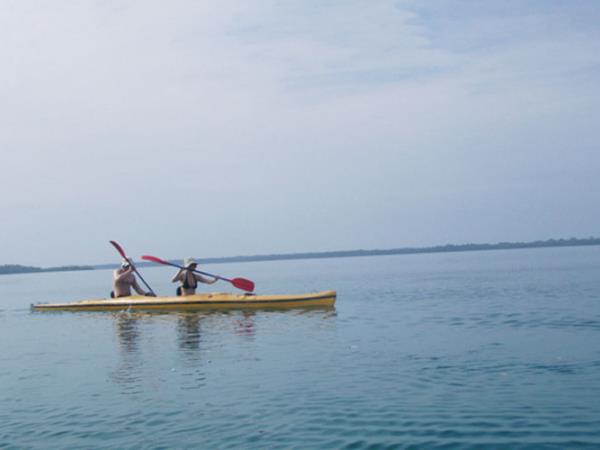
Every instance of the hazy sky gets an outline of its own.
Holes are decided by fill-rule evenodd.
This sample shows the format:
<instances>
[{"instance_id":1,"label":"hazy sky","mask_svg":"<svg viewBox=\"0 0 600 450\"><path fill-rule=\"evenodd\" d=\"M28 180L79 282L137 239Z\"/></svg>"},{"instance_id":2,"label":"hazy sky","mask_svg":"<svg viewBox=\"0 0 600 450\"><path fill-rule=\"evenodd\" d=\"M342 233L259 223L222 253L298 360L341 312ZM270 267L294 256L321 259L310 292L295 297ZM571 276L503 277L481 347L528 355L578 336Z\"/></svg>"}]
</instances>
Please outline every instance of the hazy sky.
<instances>
[{"instance_id":1,"label":"hazy sky","mask_svg":"<svg viewBox=\"0 0 600 450\"><path fill-rule=\"evenodd\" d=\"M0 0L0 215L0 262L45 265L109 262L118 259L107 241L115 238L133 255L148 253L164 257L211 256L407 246L600 235L600 1L505 0L489 1L288 0L152 1Z\"/></svg>"}]
</instances>

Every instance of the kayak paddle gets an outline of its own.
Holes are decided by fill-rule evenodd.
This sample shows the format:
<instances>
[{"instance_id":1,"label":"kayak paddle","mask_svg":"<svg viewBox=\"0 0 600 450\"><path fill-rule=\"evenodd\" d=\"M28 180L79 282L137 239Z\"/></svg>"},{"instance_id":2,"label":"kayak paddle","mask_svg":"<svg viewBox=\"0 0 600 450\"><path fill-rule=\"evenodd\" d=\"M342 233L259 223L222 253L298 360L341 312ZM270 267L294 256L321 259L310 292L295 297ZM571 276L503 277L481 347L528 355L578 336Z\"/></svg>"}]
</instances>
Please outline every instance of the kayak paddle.
<instances>
[{"instance_id":1,"label":"kayak paddle","mask_svg":"<svg viewBox=\"0 0 600 450\"><path fill-rule=\"evenodd\" d=\"M131 259L127 257L124 251L120 245L115 241L111 240L112 241L109 241L115 248L117 250L124 260L126 260L130 263L132 268L147 288L152 295L152 296L156 297L156 295L152 289L144 279L139 272L133 263Z\"/></svg>"},{"instance_id":2,"label":"kayak paddle","mask_svg":"<svg viewBox=\"0 0 600 450\"><path fill-rule=\"evenodd\" d=\"M194 272L214 278L226 281L230 283L237 288L248 292L252 292L255 286L253 281L242 278L236 278L230 279L197 270L188 269L184 267L159 258L154 256L147 255L143 255L141 259L148 261L154 262L160 264L172 266L181 269L186 270L190 270Z\"/></svg>"}]
</instances>

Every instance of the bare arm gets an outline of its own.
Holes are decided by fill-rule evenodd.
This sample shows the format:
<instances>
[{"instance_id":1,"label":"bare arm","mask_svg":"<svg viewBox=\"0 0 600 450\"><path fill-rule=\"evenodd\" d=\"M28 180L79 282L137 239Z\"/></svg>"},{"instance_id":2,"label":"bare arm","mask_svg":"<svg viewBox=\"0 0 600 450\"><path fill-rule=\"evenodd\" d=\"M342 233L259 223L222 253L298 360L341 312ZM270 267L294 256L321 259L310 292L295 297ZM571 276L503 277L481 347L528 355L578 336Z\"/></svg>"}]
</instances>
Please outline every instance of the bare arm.
<instances>
[{"instance_id":1,"label":"bare arm","mask_svg":"<svg viewBox=\"0 0 600 450\"><path fill-rule=\"evenodd\" d=\"M182 280L183 269L180 269L171 280L173 283L178 281Z\"/></svg>"},{"instance_id":2,"label":"bare arm","mask_svg":"<svg viewBox=\"0 0 600 450\"><path fill-rule=\"evenodd\" d=\"M144 295L146 294L144 290L140 287L134 275L133 281L131 285L136 292L140 295Z\"/></svg>"},{"instance_id":3,"label":"bare arm","mask_svg":"<svg viewBox=\"0 0 600 450\"><path fill-rule=\"evenodd\" d=\"M214 284L219 279L216 279L218 278L210 279L198 274L194 274L195 278L200 282L207 284Z\"/></svg>"}]
</instances>

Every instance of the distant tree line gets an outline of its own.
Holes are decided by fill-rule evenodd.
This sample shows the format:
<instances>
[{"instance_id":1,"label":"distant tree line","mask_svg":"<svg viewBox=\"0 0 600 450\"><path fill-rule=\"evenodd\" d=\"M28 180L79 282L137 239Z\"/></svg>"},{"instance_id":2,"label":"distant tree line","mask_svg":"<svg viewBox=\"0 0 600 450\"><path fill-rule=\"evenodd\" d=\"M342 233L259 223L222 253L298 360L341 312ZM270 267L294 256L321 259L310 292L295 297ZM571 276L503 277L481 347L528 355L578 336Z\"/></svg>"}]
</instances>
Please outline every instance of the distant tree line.
<instances>
[{"instance_id":1,"label":"distant tree line","mask_svg":"<svg viewBox=\"0 0 600 450\"><path fill-rule=\"evenodd\" d=\"M566 239L554 239L525 242L502 242L494 244L478 244L474 243L460 244L450 244L428 247L414 247L387 249L359 250L301 253L241 256L214 258L198 258L199 262L203 264L214 263L245 262L271 261L282 260L328 258L410 254L456 252L536 248L551 247L566 247L600 245L600 238L589 237L581 239L574 238Z\"/></svg>"},{"instance_id":2,"label":"distant tree line","mask_svg":"<svg viewBox=\"0 0 600 450\"><path fill-rule=\"evenodd\" d=\"M92 270L95 269L91 266L80 266L74 265L54 267L44 268L32 266L16 265L12 264L10 265L0 265L0 275L11 274L31 273L50 272L76 271L85 270Z\"/></svg>"},{"instance_id":3,"label":"distant tree line","mask_svg":"<svg viewBox=\"0 0 600 450\"><path fill-rule=\"evenodd\" d=\"M459 244L450 244L427 247L412 247L389 249L359 250L297 253L207 258L196 258L202 264L210 264L240 262L252 262L286 260L330 258L389 255L455 252L520 249L554 247L595 246L600 245L600 238L590 237L589 238L551 239L526 242L502 242L494 244L479 244L475 243ZM0 274L54 272L117 268L116 264L103 264L92 266L65 266L45 268L17 265L0 265ZM135 264L141 267L154 265L146 262L140 262ZM181 263L177 259L170 262Z\"/></svg>"}]
</instances>

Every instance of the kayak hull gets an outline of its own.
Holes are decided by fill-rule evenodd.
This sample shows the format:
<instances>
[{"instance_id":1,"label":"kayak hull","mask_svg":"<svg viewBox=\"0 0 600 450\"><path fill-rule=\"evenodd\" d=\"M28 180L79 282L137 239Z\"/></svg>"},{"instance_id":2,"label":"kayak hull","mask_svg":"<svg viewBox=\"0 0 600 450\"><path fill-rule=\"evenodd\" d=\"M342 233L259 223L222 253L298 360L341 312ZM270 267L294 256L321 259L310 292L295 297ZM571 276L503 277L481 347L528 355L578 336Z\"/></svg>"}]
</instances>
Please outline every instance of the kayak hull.
<instances>
[{"instance_id":1,"label":"kayak hull","mask_svg":"<svg viewBox=\"0 0 600 450\"><path fill-rule=\"evenodd\" d=\"M42 303L31 305L32 311L83 311L136 310L172 310L211 309L249 309L272 308L282 309L317 306L321 307L334 305L336 298L336 291L323 291L319 293L291 295L261 295L247 294L213 293L198 294L190 296L176 297L158 297L134 296L111 299L88 300L65 303Z\"/></svg>"}]
</instances>

